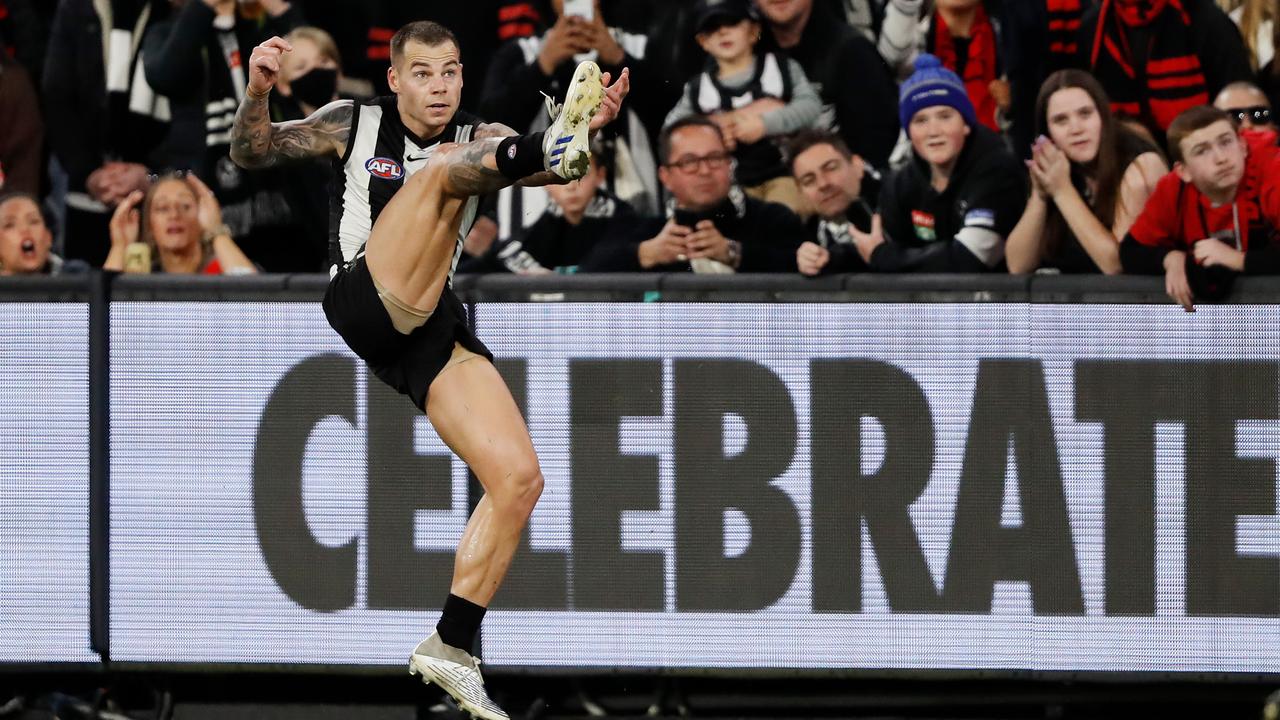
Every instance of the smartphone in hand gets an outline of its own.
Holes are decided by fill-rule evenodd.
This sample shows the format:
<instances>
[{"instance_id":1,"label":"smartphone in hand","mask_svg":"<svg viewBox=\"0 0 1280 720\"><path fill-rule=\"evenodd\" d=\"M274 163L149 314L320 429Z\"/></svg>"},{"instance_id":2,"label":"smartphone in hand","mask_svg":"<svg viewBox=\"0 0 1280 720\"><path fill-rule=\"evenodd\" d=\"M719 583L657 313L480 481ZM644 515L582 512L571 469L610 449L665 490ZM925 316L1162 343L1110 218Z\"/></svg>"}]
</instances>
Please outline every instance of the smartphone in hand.
<instances>
[{"instance_id":1,"label":"smartphone in hand","mask_svg":"<svg viewBox=\"0 0 1280 720\"><path fill-rule=\"evenodd\" d=\"M564 0L562 14L566 16L578 16L590 22L594 20L594 4L595 0Z\"/></svg>"}]
</instances>

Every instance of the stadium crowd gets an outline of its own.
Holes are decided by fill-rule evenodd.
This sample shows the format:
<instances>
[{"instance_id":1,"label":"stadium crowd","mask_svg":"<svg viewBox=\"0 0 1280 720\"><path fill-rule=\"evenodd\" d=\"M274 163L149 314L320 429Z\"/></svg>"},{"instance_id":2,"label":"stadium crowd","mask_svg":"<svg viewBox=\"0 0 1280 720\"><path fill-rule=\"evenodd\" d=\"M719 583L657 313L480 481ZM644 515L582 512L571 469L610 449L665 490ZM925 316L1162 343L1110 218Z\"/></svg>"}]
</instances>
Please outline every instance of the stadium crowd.
<instances>
[{"instance_id":1,"label":"stadium crowd","mask_svg":"<svg viewBox=\"0 0 1280 720\"><path fill-rule=\"evenodd\" d=\"M387 95L388 39L405 22L434 19L458 35L465 72L462 107L523 132L546 128L541 95L561 96L578 60L591 57L607 72L630 68L633 88L621 118L595 139L592 171L581 181L555 188L509 187L487 198L465 245L459 272L557 273L631 271L842 273L853 272L1047 272L1163 275L1168 295L1185 307L1226 294L1237 274L1280 274L1280 153L1271 109L1280 94L1280 67L1273 58L1278 0L754 0L470 0L464 3L385 0L0 0L0 274L57 273L96 267L111 271L219 274L325 272L330 265L329 163L317 161L249 171L228 158L232 123L247 86L244 64L254 45L275 34L291 42L271 103L276 122L303 118L333 100Z\"/></svg>"}]
</instances>

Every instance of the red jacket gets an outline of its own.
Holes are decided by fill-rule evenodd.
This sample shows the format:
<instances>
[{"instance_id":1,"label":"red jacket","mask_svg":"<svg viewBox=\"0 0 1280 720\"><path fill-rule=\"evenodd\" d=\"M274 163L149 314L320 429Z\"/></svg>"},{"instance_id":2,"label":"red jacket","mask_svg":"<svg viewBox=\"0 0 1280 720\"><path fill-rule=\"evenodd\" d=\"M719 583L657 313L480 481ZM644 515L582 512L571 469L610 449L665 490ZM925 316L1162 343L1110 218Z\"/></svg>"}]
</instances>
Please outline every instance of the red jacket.
<instances>
[{"instance_id":1,"label":"red jacket","mask_svg":"<svg viewBox=\"0 0 1280 720\"><path fill-rule=\"evenodd\" d=\"M1280 186L1280 148L1276 147L1274 133L1241 132L1247 148L1245 170L1233 202L1217 207L1191 183L1184 182L1174 170L1162 178L1128 233L1136 243L1153 248L1190 251L1196 241L1214 237L1245 252L1245 273L1250 274L1271 274L1280 273ZM1144 270L1125 266L1128 272Z\"/></svg>"}]
</instances>

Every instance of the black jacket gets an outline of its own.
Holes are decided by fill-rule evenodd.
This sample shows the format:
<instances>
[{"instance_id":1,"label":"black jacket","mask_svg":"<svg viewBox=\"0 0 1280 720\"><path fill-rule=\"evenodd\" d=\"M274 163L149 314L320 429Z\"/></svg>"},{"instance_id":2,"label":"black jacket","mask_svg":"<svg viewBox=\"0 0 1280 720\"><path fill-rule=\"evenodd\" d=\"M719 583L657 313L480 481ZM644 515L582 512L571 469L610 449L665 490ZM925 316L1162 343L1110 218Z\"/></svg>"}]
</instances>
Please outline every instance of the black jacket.
<instances>
[{"instance_id":1,"label":"black jacket","mask_svg":"<svg viewBox=\"0 0 1280 720\"><path fill-rule=\"evenodd\" d=\"M940 193L931 188L929 164L913 154L909 163L892 174L880 196L880 209L886 242L873 251L870 264L873 270L883 272L984 272L1004 269L1004 241L1022 215L1027 195L1027 181L1021 164L1007 149L1002 138L985 127L974 126L971 131L945 189ZM1000 237L995 247L983 244L992 231ZM963 229L967 236L958 237Z\"/></svg>"},{"instance_id":2,"label":"black jacket","mask_svg":"<svg viewBox=\"0 0 1280 720\"><path fill-rule=\"evenodd\" d=\"M745 196L739 188L734 188L727 199L712 212L706 213L725 237L742 244L742 257L737 272L797 272L795 252L805 237L805 229L798 216L785 206ZM667 217L650 217L639 220L632 232L598 248L581 264L582 271L608 271L639 272L646 270L640 266L638 254L640 243L655 237L667 222ZM692 271L688 261L649 268L652 272L673 272Z\"/></svg>"},{"instance_id":3,"label":"black jacket","mask_svg":"<svg viewBox=\"0 0 1280 720\"><path fill-rule=\"evenodd\" d=\"M833 107L840 134L851 149L877 168L887 168L889 156L898 139L898 87L884 61L872 43L852 30L841 17L833 15L825 4L816 4L798 44L789 48L779 48L770 32L764 32L756 51L783 49L802 66L810 82L815 85L824 102Z\"/></svg>"},{"instance_id":4,"label":"black jacket","mask_svg":"<svg viewBox=\"0 0 1280 720\"><path fill-rule=\"evenodd\" d=\"M613 240L628 237L636 223L636 214L630 205L600 188L577 225L570 224L554 201L549 202L548 208L531 224L516 231L508 238L495 244L486 257L485 270L513 272L539 268L567 273L576 272L585 264L590 267L592 253L602 247L609 247Z\"/></svg>"},{"instance_id":5,"label":"black jacket","mask_svg":"<svg viewBox=\"0 0 1280 720\"><path fill-rule=\"evenodd\" d=\"M206 105L208 101L208 54L205 49L215 35L214 10L204 3L188 1L171 21L159 23L149 30L143 46L146 79L156 91L169 97L172 117L170 143L174 150L173 165L205 174L206 122ZM304 22L295 3L283 16L268 20L262 27L238 18L235 29L247 81L249 54L253 47L272 35L283 36Z\"/></svg>"},{"instance_id":6,"label":"black jacket","mask_svg":"<svg viewBox=\"0 0 1280 720\"><path fill-rule=\"evenodd\" d=\"M134 139L130 142L119 142L108 125L108 102L105 77L102 24L92 0L62 0L53 21L42 82L42 92L46 107L46 134L53 151L70 177L71 190L82 190L89 174L103 165L110 147L117 145L129 146L118 159L141 163L153 168L166 166L164 136ZM167 0L152 2L151 22L155 22L168 5Z\"/></svg>"}]
</instances>

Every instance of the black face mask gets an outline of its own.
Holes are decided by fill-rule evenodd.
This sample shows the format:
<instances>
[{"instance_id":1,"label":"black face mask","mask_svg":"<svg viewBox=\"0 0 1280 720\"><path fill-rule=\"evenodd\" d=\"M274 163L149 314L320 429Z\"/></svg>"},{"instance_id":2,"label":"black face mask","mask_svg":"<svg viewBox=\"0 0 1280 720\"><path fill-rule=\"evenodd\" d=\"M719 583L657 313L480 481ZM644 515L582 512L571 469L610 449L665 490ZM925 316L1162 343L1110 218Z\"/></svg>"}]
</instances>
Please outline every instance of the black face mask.
<instances>
[{"instance_id":1,"label":"black face mask","mask_svg":"<svg viewBox=\"0 0 1280 720\"><path fill-rule=\"evenodd\" d=\"M337 70L332 68L321 68L317 67L291 81L292 96L299 102L317 108L329 103L334 97L337 85Z\"/></svg>"}]
</instances>

